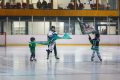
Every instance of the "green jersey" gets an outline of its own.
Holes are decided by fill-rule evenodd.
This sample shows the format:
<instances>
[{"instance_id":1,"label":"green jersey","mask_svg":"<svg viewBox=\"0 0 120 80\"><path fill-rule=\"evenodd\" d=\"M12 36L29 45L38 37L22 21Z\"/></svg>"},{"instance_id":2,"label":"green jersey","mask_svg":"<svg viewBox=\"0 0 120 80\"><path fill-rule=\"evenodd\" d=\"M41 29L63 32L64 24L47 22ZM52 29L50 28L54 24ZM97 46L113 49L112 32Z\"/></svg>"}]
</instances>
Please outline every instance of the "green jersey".
<instances>
[{"instance_id":1,"label":"green jersey","mask_svg":"<svg viewBox=\"0 0 120 80\"><path fill-rule=\"evenodd\" d=\"M35 43L31 43L30 45L29 43L29 47L31 52L35 52L36 43L35 45Z\"/></svg>"},{"instance_id":2,"label":"green jersey","mask_svg":"<svg viewBox=\"0 0 120 80\"><path fill-rule=\"evenodd\" d=\"M89 38L90 42L92 45L91 49L94 50L100 51L99 50L99 43L100 39L95 39L91 40L90 36Z\"/></svg>"}]
</instances>

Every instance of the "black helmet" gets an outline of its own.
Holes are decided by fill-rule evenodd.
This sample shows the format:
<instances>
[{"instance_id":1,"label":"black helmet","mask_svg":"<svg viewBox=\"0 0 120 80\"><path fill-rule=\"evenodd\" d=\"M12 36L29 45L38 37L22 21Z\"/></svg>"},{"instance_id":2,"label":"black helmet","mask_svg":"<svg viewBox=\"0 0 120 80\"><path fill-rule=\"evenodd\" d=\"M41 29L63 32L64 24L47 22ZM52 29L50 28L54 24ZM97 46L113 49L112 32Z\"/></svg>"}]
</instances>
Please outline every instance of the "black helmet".
<instances>
[{"instance_id":1,"label":"black helmet","mask_svg":"<svg viewBox=\"0 0 120 80\"><path fill-rule=\"evenodd\" d=\"M95 34L95 35L98 39L100 36L99 34Z\"/></svg>"},{"instance_id":2,"label":"black helmet","mask_svg":"<svg viewBox=\"0 0 120 80\"><path fill-rule=\"evenodd\" d=\"M55 26L51 26L51 30L53 28L55 28Z\"/></svg>"},{"instance_id":3,"label":"black helmet","mask_svg":"<svg viewBox=\"0 0 120 80\"><path fill-rule=\"evenodd\" d=\"M51 26L51 31L53 27L55 30L55 26Z\"/></svg>"},{"instance_id":4,"label":"black helmet","mask_svg":"<svg viewBox=\"0 0 120 80\"><path fill-rule=\"evenodd\" d=\"M30 41L34 41L35 39L36 38L32 37L31 36Z\"/></svg>"}]
</instances>

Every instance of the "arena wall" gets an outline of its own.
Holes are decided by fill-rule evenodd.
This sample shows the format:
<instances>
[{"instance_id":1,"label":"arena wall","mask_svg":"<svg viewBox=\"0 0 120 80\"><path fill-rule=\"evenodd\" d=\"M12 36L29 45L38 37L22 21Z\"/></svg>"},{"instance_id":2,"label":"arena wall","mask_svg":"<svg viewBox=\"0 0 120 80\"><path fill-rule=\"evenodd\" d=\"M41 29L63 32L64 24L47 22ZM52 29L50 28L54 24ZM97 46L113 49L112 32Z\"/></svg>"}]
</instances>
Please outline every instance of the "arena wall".
<instances>
[{"instance_id":1,"label":"arena wall","mask_svg":"<svg viewBox=\"0 0 120 80\"><path fill-rule=\"evenodd\" d=\"M35 37L36 39L36 41L47 41L47 36L45 35L7 35L7 45L24 45L28 44L29 40L30 42L30 37ZM55 42L58 44L64 44L79 45L89 45L90 43L88 39L88 36L86 35L71 35L69 36L73 39L69 40L62 40L64 39L58 40ZM103 45L119 45L120 43L120 36L118 35L101 35L100 38L100 44ZM91 35L92 38L94 38L94 35Z\"/></svg>"}]
</instances>

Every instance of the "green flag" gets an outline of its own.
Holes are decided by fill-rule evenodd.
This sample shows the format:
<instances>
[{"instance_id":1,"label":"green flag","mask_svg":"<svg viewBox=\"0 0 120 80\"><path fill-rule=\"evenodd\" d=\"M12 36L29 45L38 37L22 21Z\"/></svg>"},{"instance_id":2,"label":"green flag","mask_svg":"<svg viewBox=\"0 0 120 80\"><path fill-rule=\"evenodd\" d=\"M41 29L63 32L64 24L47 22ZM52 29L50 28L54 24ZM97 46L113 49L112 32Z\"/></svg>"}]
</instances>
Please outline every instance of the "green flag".
<instances>
[{"instance_id":1,"label":"green flag","mask_svg":"<svg viewBox=\"0 0 120 80\"><path fill-rule=\"evenodd\" d=\"M57 35L52 38L51 40L45 41L40 41L30 42L28 43L33 43L45 45L49 45L52 39L53 41L51 42L53 42L58 39L72 39L66 32L63 37L61 37L57 36Z\"/></svg>"}]
</instances>

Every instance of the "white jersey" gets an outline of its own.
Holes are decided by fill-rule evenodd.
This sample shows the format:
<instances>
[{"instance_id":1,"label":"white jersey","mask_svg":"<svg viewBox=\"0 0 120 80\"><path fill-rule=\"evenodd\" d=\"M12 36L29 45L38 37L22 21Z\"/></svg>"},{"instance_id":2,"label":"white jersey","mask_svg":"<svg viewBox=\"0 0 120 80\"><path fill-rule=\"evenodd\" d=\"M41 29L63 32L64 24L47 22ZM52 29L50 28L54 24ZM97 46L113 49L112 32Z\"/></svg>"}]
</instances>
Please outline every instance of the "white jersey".
<instances>
[{"instance_id":1,"label":"white jersey","mask_svg":"<svg viewBox=\"0 0 120 80\"><path fill-rule=\"evenodd\" d=\"M54 31L49 31L48 35L50 33L52 33L53 35L56 34L57 36L57 32L56 31L52 32Z\"/></svg>"},{"instance_id":2,"label":"white jersey","mask_svg":"<svg viewBox=\"0 0 120 80\"><path fill-rule=\"evenodd\" d=\"M48 37L50 33L51 35L51 32L53 36L54 34L57 35L57 32L56 31L52 32L54 31L49 31L47 35L48 40L50 38Z\"/></svg>"},{"instance_id":3,"label":"white jersey","mask_svg":"<svg viewBox=\"0 0 120 80\"><path fill-rule=\"evenodd\" d=\"M49 37L48 36L51 35L51 32L53 36L54 34L57 35L57 32L56 31L52 32L54 31L49 31L47 35L47 38L49 41ZM54 43L49 45L48 49L51 51L54 49L54 45L57 43L55 41Z\"/></svg>"}]
</instances>

